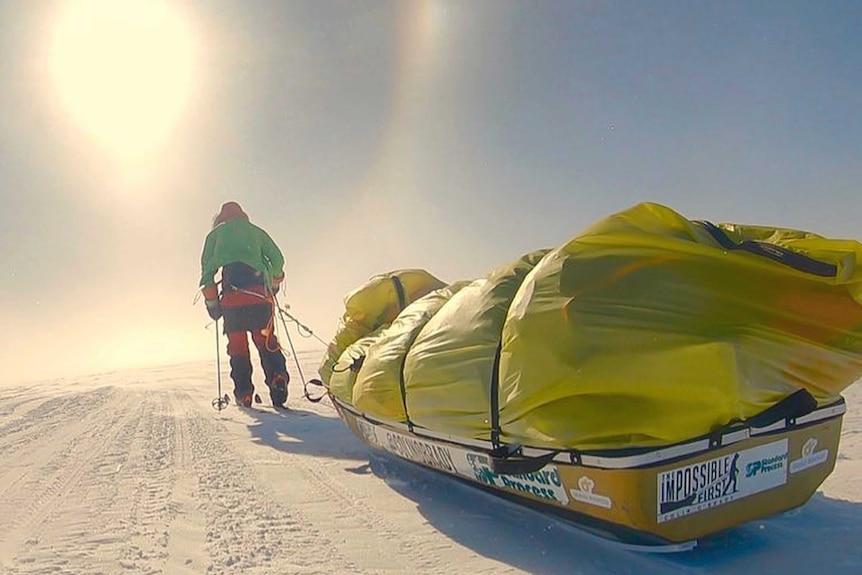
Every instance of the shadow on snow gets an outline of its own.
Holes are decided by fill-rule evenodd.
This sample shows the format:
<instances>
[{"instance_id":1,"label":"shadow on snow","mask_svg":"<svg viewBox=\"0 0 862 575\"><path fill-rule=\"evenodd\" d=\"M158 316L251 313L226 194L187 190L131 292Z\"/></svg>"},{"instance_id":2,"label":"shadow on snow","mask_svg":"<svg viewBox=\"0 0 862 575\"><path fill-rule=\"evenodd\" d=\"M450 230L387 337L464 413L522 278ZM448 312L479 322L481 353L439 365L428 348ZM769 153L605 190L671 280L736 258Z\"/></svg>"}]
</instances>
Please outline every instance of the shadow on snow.
<instances>
[{"instance_id":1,"label":"shadow on snow","mask_svg":"<svg viewBox=\"0 0 862 575\"><path fill-rule=\"evenodd\" d=\"M375 450L371 458L371 470L397 492L415 502L420 512L433 526L456 541L488 557L535 574L555 573L608 574L722 573L735 574L777 572L808 575L826 570L831 574L854 574L862 572L862 557L854 542L862 527L862 504L829 498L818 492L801 508L748 524L699 541L695 550L674 554L655 554L626 551L580 532L565 521L511 502L486 490Z\"/></svg>"},{"instance_id":2,"label":"shadow on snow","mask_svg":"<svg viewBox=\"0 0 862 575\"><path fill-rule=\"evenodd\" d=\"M485 490L370 447L358 439L339 418L297 408L300 413L277 414L265 408L250 412L256 420L249 428L254 437L263 444L286 453L351 461L358 465L345 468L354 473L373 473L399 494L415 502L418 510L436 529L477 553L500 562L535 574L578 573L585 575L664 573L726 573L730 574L774 572L809 575L827 569L830 574L854 574L862 572L862 557L854 541L862 529L862 504L828 498L819 492L801 508L742 526L700 541L693 551L675 554L651 554L626 551L582 533L563 520L511 502Z\"/></svg>"}]
</instances>

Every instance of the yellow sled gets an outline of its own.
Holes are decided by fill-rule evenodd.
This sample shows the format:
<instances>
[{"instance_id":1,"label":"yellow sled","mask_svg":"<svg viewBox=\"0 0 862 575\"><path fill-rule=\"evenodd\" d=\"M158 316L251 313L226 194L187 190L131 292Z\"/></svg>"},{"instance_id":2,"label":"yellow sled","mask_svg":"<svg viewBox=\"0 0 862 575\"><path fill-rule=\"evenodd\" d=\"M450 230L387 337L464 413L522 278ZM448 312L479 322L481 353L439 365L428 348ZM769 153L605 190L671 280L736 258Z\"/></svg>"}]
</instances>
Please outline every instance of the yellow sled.
<instances>
[{"instance_id":1,"label":"yellow sled","mask_svg":"<svg viewBox=\"0 0 862 575\"><path fill-rule=\"evenodd\" d=\"M782 417L773 424L756 427L745 425L730 426L710 435L668 447L644 450L574 451L551 451L517 447L505 454L489 443L469 442L370 418L334 397L339 414L351 430L365 443L413 462L535 504L539 508L554 513L604 537L639 548L677 551L692 549L698 539L758 519L804 505L834 468L845 404L841 401L799 417Z\"/></svg>"},{"instance_id":2,"label":"yellow sled","mask_svg":"<svg viewBox=\"0 0 862 575\"><path fill-rule=\"evenodd\" d=\"M692 540L804 504L834 468L844 407L841 391L862 376L862 267L862 245L795 230L692 221L661 205L642 204L604 219L560 247L532 252L475 280L448 284L421 270L400 270L377 276L348 295L343 323L320 366L321 378L346 424L364 441L399 456L561 514L604 535L634 544L686 546Z\"/></svg>"}]
</instances>

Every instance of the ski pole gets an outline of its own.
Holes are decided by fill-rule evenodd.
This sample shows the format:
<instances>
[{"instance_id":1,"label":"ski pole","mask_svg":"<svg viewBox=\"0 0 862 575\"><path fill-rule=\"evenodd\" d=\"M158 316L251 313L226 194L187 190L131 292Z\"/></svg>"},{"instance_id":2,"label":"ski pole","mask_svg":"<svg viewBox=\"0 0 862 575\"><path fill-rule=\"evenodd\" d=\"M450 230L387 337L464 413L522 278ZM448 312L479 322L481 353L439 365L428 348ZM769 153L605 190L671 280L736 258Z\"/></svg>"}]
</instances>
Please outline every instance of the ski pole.
<instances>
[{"instance_id":1,"label":"ski pole","mask_svg":"<svg viewBox=\"0 0 862 575\"><path fill-rule=\"evenodd\" d=\"M212 401L213 408L220 411L226 408L229 402L229 398L226 394L222 395L221 387L220 350L218 328L218 320L216 319L214 324L215 328L216 364L217 372L217 387L218 397Z\"/></svg>"}]
</instances>

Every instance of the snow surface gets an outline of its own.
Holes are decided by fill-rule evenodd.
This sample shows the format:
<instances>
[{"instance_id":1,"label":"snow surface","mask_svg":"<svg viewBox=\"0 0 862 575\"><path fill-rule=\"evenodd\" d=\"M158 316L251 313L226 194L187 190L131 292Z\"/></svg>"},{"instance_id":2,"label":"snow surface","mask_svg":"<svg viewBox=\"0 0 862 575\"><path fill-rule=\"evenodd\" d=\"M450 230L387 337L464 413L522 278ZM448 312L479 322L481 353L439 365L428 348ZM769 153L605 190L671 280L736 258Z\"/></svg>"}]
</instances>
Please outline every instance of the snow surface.
<instances>
[{"instance_id":1,"label":"snow surface","mask_svg":"<svg viewBox=\"0 0 862 575\"><path fill-rule=\"evenodd\" d=\"M564 523L374 449L355 438L327 402L311 403L302 397L302 383L293 363L289 405L297 412L285 416L268 410L248 411L232 406L220 413L210 406L217 387L215 361L42 382L0 390L0 574L327 574L350 573L389 574L513 573L570 574L782 573L862 574L862 384L850 388L839 459L835 471L809 503L794 511L738 528L701 542L694 551L676 554L643 554L621 550L576 531ZM301 352L299 363L306 379L314 376L321 353ZM225 370L221 378L223 391L232 388Z\"/></svg>"}]
</instances>

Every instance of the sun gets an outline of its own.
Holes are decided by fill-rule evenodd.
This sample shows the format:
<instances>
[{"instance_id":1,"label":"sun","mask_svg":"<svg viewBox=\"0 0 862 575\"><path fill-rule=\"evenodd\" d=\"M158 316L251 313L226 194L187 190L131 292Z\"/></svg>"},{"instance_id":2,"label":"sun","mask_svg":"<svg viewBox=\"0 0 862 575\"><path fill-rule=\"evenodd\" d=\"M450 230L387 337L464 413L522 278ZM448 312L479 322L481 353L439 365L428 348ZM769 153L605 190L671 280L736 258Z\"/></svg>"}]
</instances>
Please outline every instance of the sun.
<instances>
[{"instance_id":1,"label":"sun","mask_svg":"<svg viewBox=\"0 0 862 575\"><path fill-rule=\"evenodd\" d=\"M66 2L56 20L51 47L51 70L56 95L73 121L118 156L132 158L157 150L186 109L191 91L193 64L193 44L188 28L178 13L163 0L71 0Z\"/></svg>"}]
</instances>

